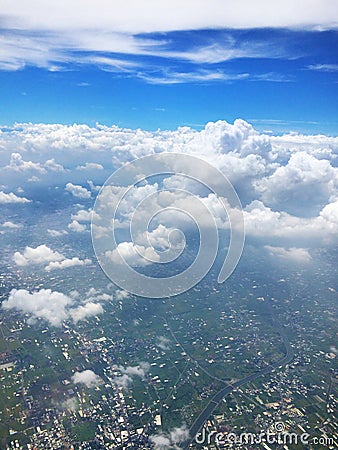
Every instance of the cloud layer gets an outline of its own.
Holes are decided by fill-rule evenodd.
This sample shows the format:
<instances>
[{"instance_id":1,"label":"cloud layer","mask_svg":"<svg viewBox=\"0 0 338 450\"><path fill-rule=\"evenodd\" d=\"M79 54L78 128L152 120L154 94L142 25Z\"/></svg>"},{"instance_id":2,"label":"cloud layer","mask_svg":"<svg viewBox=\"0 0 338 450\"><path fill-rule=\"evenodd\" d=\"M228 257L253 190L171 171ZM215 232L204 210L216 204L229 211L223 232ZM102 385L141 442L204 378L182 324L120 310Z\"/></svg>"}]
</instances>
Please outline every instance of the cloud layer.
<instances>
[{"instance_id":1,"label":"cloud layer","mask_svg":"<svg viewBox=\"0 0 338 450\"><path fill-rule=\"evenodd\" d=\"M67 232L81 232L86 231L93 212L93 200L98 188L114 170L129 161L147 155L165 152L175 152L192 155L204 159L222 171L234 185L242 202L247 238L257 245L270 246L269 253L282 258L281 248L285 250L284 257L295 256L298 248L298 262L309 260L304 251L313 257L312 249L319 248L337 243L338 229L338 170L337 166L338 138L321 135L302 135L295 133L277 136L257 132L249 123L239 119L232 124L222 121L208 123L200 132L187 127L182 127L174 131L157 131L133 130L107 126L20 124L5 133L0 133L0 145L7 150L0 155L4 168L0 170L6 189L18 192L18 183L28 189L37 167L44 167L38 173L41 185L49 187L52 182L60 196L67 196L67 201L80 201L81 205L68 217L68 226L48 230L50 236L62 239L67 237ZM119 250L132 266L139 267L160 259L155 250L168 250L168 234L176 227L188 224L184 217L169 211L154 223L148 235L140 225L134 244L124 238L119 244ZM127 230L135 207L145 195L150 197L142 207L145 213L159 207L192 208L191 200L183 191L174 195L158 192L159 183L143 183L131 189L127 198L120 203L119 214L114 226L120 229L122 234ZM81 265L90 264L88 258L82 260L75 256L68 258L43 244L35 248L29 246L23 251L15 253L14 260L18 265L44 264L46 271ZM169 189L187 189L196 194L213 214L219 227L227 230L227 217L215 195L200 191L193 181L176 175L164 177L163 186ZM14 167L25 165L16 178L17 168L10 168L13 154L20 154L13 159L20 162ZM4 195L6 200L29 202L13 193ZM203 209L196 204L196 212L202 225L204 220ZM55 165L63 167L56 178L50 177ZM116 263L116 252L112 251L108 256ZM193 167L186 167L188 174L195 175ZM108 231L102 228L95 231L103 234ZM52 160L54 165L50 166L45 162ZM117 199L119 193L118 187L114 193ZM139 219L141 226L143 218L141 213Z\"/></svg>"}]
</instances>

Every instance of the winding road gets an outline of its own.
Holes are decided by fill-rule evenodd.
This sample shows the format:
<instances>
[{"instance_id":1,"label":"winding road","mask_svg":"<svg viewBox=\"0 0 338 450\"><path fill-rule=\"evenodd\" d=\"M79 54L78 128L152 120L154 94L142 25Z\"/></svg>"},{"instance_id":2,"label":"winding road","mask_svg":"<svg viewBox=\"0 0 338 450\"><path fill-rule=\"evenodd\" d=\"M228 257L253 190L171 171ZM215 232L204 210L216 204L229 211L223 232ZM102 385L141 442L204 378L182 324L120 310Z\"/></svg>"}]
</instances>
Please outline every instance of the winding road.
<instances>
[{"instance_id":1,"label":"winding road","mask_svg":"<svg viewBox=\"0 0 338 450\"><path fill-rule=\"evenodd\" d=\"M282 326L273 319L273 322L275 327L282 339L285 349L285 356L280 360L275 363L268 365L259 371L245 377L231 384L226 386L220 390L212 397L207 405L189 428L189 439L188 439L180 444L183 450L187 450L205 423L213 413L224 397L232 392L239 387L255 380L268 373L270 373L277 368L282 367L291 362L294 356L293 350Z\"/></svg>"}]
</instances>

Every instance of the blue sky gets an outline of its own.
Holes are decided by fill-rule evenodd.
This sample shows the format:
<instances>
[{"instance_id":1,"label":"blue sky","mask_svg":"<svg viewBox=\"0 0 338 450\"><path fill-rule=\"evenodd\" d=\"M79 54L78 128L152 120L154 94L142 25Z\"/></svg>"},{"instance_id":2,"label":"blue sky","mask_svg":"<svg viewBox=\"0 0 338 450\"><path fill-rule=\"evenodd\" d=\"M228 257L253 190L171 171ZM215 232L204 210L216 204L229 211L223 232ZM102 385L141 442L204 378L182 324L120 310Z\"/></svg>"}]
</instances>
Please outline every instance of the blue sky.
<instances>
[{"instance_id":1,"label":"blue sky","mask_svg":"<svg viewBox=\"0 0 338 450\"><path fill-rule=\"evenodd\" d=\"M52 123L86 123L93 126L97 123L150 130L173 129L185 125L200 129L208 122L221 119L231 122L240 117L251 123L258 129L278 133L293 130L308 133L337 134L338 116L338 51L338 29L325 18L309 18L307 23L295 27L281 11L281 23L274 23L268 12L266 22L258 23L252 13L241 19L236 28L225 18L218 22L217 14L203 22L196 13L198 26L189 20L167 25L164 17L156 24L139 21L123 29L123 11L121 7L121 26L113 22L98 26L99 21L87 23L89 17L80 14L74 26L60 19L73 15L66 8L55 11L56 23L45 23L43 9L35 0L40 16L24 9L13 12L8 4L0 22L1 26L0 34L3 47L0 56L0 93L1 97L0 124L11 125L15 122ZM257 28L249 27L250 21L261 26Z\"/></svg>"}]
</instances>

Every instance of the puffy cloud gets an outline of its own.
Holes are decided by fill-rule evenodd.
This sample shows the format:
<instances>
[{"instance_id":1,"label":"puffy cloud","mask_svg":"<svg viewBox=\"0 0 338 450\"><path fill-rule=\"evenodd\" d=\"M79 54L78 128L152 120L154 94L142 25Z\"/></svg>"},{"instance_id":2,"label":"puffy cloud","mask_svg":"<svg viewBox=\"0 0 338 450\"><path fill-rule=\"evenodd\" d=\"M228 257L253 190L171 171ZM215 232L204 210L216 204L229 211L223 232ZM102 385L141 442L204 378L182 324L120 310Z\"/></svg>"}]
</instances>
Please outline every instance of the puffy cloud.
<instances>
[{"instance_id":1,"label":"puffy cloud","mask_svg":"<svg viewBox=\"0 0 338 450\"><path fill-rule=\"evenodd\" d=\"M7 221L0 225L2 226L2 227L11 229L15 229L22 228L22 225L20 224L16 224L10 221Z\"/></svg>"},{"instance_id":2,"label":"puffy cloud","mask_svg":"<svg viewBox=\"0 0 338 450\"><path fill-rule=\"evenodd\" d=\"M56 162L54 158L49 159L43 164L39 162L27 161L23 160L21 153L12 153L11 156L9 165L4 168L11 169L18 172L29 171L36 171L41 174L45 174L49 171L58 172L65 172L65 168L60 164Z\"/></svg>"},{"instance_id":3,"label":"puffy cloud","mask_svg":"<svg viewBox=\"0 0 338 450\"><path fill-rule=\"evenodd\" d=\"M68 223L68 227L71 231L76 232L82 232L86 231L87 228L86 227L84 224L80 224L77 220L73 220L69 225Z\"/></svg>"},{"instance_id":4,"label":"puffy cloud","mask_svg":"<svg viewBox=\"0 0 338 450\"><path fill-rule=\"evenodd\" d=\"M312 259L308 249L292 247L288 249L281 247L265 246L265 247L269 252L272 256L276 256L283 259L290 260L291 260L298 263L309 263Z\"/></svg>"},{"instance_id":5,"label":"puffy cloud","mask_svg":"<svg viewBox=\"0 0 338 450\"><path fill-rule=\"evenodd\" d=\"M44 244L43 244L35 248L27 246L22 253L18 252L14 252L13 258L14 262L19 266L26 266L32 264L44 264L48 263L45 267L45 271L49 272L53 270L58 270L76 266L82 266L91 264L93 262L88 258L81 260L79 257L67 258L62 254L58 252L54 251ZM58 231L57 234L53 233L51 234L55 236L60 236ZM61 233L62 236L65 233Z\"/></svg>"},{"instance_id":6,"label":"puffy cloud","mask_svg":"<svg viewBox=\"0 0 338 450\"><path fill-rule=\"evenodd\" d=\"M77 166L76 169L79 170L103 170L103 168L102 164L94 163L88 163L88 162L81 166Z\"/></svg>"},{"instance_id":7,"label":"puffy cloud","mask_svg":"<svg viewBox=\"0 0 338 450\"><path fill-rule=\"evenodd\" d=\"M130 265L136 267L141 267L152 263L153 262L160 262L160 257L158 253L156 253L152 247L145 247L141 245L136 245L131 242L121 242L113 251L108 251L104 254L114 263L117 264L121 264L121 257Z\"/></svg>"},{"instance_id":8,"label":"puffy cloud","mask_svg":"<svg viewBox=\"0 0 338 450\"><path fill-rule=\"evenodd\" d=\"M169 345L171 341L167 338L163 336L159 336L157 339L156 345L164 351L168 350L169 349Z\"/></svg>"},{"instance_id":9,"label":"puffy cloud","mask_svg":"<svg viewBox=\"0 0 338 450\"><path fill-rule=\"evenodd\" d=\"M72 377L72 382L75 384L83 384L87 387L89 388L94 387L100 384L101 382L101 378L91 370L88 369L81 372L75 372L75 373Z\"/></svg>"},{"instance_id":10,"label":"puffy cloud","mask_svg":"<svg viewBox=\"0 0 338 450\"><path fill-rule=\"evenodd\" d=\"M282 211L274 211L259 201L254 201L244 209L244 215L246 234L253 237L258 238L266 242L275 242L277 240L291 246L290 243L297 243L297 247L302 243L308 246L321 246L327 244L331 244L337 241L338 231L338 201L330 203L323 208L317 216L308 218L294 216Z\"/></svg>"},{"instance_id":11,"label":"puffy cloud","mask_svg":"<svg viewBox=\"0 0 338 450\"><path fill-rule=\"evenodd\" d=\"M153 443L156 450L161 450L168 449L172 448L172 444L169 437L167 435L159 434L150 437L150 441Z\"/></svg>"},{"instance_id":12,"label":"puffy cloud","mask_svg":"<svg viewBox=\"0 0 338 450\"><path fill-rule=\"evenodd\" d=\"M51 261L45 268L46 271L49 271L57 269L63 269L76 266L80 266L87 265L91 264L92 261L90 259L86 259L82 260L77 257L74 257L70 259L64 259L61 261Z\"/></svg>"},{"instance_id":13,"label":"puffy cloud","mask_svg":"<svg viewBox=\"0 0 338 450\"><path fill-rule=\"evenodd\" d=\"M115 298L120 301L120 300L124 300L130 297L130 293L124 290L119 290L119 289L115 291Z\"/></svg>"},{"instance_id":14,"label":"puffy cloud","mask_svg":"<svg viewBox=\"0 0 338 450\"><path fill-rule=\"evenodd\" d=\"M53 326L60 326L64 320L68 319L68 314L67 307L72 304L73 301L69 297L62 293L48 289L44 289L31 293L24 289L12 289L8 299L3 301L2 308L7 309L14 309L30 315L32 319L36 319L41 318L49 322Z\"/></svg>"},{"instance_id":15,"label":"puffy cloud","mask_svg":"<svg viewBox=\"0 0 338 450\"><path fill-rule=\"evenodd\" d=\"M22 203L29 203L32 201L24 197L19 197L15 195L15 194L11 192L9 193L5 193L2 191L0 191L0 204Z\"/></svg>"},{"instance_id":16,"label":"puffy cloud","mask_svg":"<svg viewBox=\"0 0 338 450\"><path fill-rule=\"evenodd\" d=\"M311 211L309 209L317 208L329 201L332 196L336 196L338 191L338 169L331 166L330 162L325 159L318 159L311 155L302 151L291 155L286 165L278 167L273 174L260 180L255 183L263 201L269 205L277 205L287 211L291 208L294 211L300 210L303 204L308 215Z\"/></svg>"},{"instance_id":17,"label":"puffy cloud","mask_svg":"<svg viewBox=\"0 0 338 450\"><path fill-rule=\"evenodd\" d=\"M180 449L179 444L183 442L188 439L189 435L189 431L185 425L175 428L168 433L157 434L150 437L151 442L153 443L156 450L175 449Z\"/></svg>"},{"instance_id":18,"label":"puffy cloud","mask_svg":"<svg viewBox=\"0 0 338 450\"><path fill-rule=\"evenodd\" d=\"M16 264L20 266L25 266L32 263L35 264L41 264L53 261L53 262L58 261L65 260L64 256L60 253L52 250L44 244L34 248L27 246L23 253L15 252L13 256L13 259Z\"/></svg>"},{"instance_id":19,"label":"puffy cloud","mask_svg":"<svg viewBox=\"0 0 338 450\"><path fill-rule=\"evenodd\" d=\"M56 162L54 158L47 160L44 165L45 168L51 171L58 172L65 172L65 168L60 164Z\"/></svg>"},{"instance_id":20,"label":"puffy cloud","mask_svg":"<svg viewBox=\"0 0 338 450\"><path fill-rule=\"evenodd\" d=\"M66 235L69 233L65 230L59 230L47 229L48 234L53 237L59 237L65 235Z\"/></svg>"},{"instance_id":21,"label":"puffy cloud","mask_svg":"<svg viewBox=\"0 0 338 450\"><path fill-rule=\"evenodd\" d=\"M75 323L88 317L95 316L102 314L103 314L103 307L98 303L88 302L87 304L81 305L76 308L72 309L70 309L69 314L73 321Z\"/></svg>"},{"instance_id":22,"label":"puffy cloud","mask_svg":"<svg viewBox=\"0 0 338 450\"><path fill-rule=\"evenodd\" d=\"M103 307L98 303L88 302L83 305L74 306L74 299L70 296L64 294L50 289L42 289L38 291L30 292L25 289L12 289L7 300L3 300L2 308L9 310L13 309L30 315L30 321L38 319L45 319L50 325L58 327L61 326L63 321L71 319L75 323L88 317L95 316L103 313Z\"/></svg>"},{"instance_id":23,"label":"puffy cloud","mask_svg":"<svg viewBox=\"0 0 338 450\"><path fill-rule=\"evenodd\" d=\"M210 162L228 176L237 190L244 206L247 235L273 246L286 248L299 247L311 248L333 242L338 229L335 218L336 202L338 198L337 171L338 138L320 135L304 135L293 133L280 136L273 136L260 133L243 120L237 120L232 124L222 121L207 124L200 132L185 126L173 131L159 131L133 130L116 127L77 125L68 125L16 124L10 132L0 133L0 145L10 153L21 152L25 160L31 160L46 168L46 161L50 161L57 154L57 160L66 167L89 167L86 171L73 171L74 177L70 182L72 190L83 189L85 197L91 195L85 186L84 174L90 178L90 167L85 165L90 159L87 155L95 153L95 163L109 168L112 163L116 167L141 156L164 152L180 152L197 156ZM154 220L149 237L141 226L145 216L152 208L170 206L184 209L191 205L186 194L158 193L159 184L140 184L131 190L126 200L121 203L115 227L126 230L135 208L145 196L154 194L148 201L148 211L144 204L139 216L137 241L133 244L123 237L120 249L133 265L146 264L137 253L148 254L157 261L150 244L162 249L167 245L166 230L188 226L183 216L172 212L162 216L162 220ZM227 219L216 196L201 192L191 180L174 175L165 179L163 185L169 189L186 188L199 196L214 216L219 227L227 228ZM85 223L90 221L90 210L82 209L72 215L68 230L79 232L87 230ZM103 184L99 170L93 168L95 184L87 182L91 190L96 191L96 183ZM11 200L27 202L14 194L0 194L0 202ZM196 206L195 212L202 225L205 219L202 208ZM118 187L115 192L107 192L107 201L115 201L119 194ZM94 231L109 235L110 222ZM12 189L18 185L9 178L2 182ZM194 168L187 167L188 173L194 174ZM118 255L112 254L113 260Z\"/></svg>"},{"instance_id":24,"label":"puffy cloud","mask_svg":"<svg viewBox=\"0 0 338 450\"><path fill-rule=\"evenodd\" d=\"M125 368L124 369L121 365L119 368L120 371L124 374L130 375L133 376L138 376L142 378L144 378L146 374L150 367L148 363L142 362L139 365L135 366L128 366Z\"/></svg>"},{"instance_id":25,"label":"puffy cloud","mask_svg":"<svg viewBox=\"0 0 338 450\"><path fill-rule=\"evenodd\" d=\"M117 370L122 374L114 377L114 381L116 385L126 388L132 383L134 375L139 377L144 378L146 374L149 370L150 366L149 364L145 362L141 362L139 365L135 366L129 366L125 367L121 366L117 367Z\"/></svg>"},{"instance_id":26,"label":"puffy cloud","mask_svg":"<svg viewBox=\"0 0 338 450\"><path fill-rule=\"evenodd\" d=\"M83 199L87 199L91 197L91 193L85 188L79 185L75 185L71 183L67 183L65 189L65 190L69 192L75 197Z\"/></svg>"},{"instance_id":27,"label":"puffy cloud","mask_svg":"<svg viewBox=\"0 0 338 450\"><path fill-rule=\"evenodd\" d=\"M79 210L76 214L72 214L71 217L72 220L80 222L89 222L92 220L92 216L97 217L97 213L91 209L87 209L89 210Z\"/></svg>"},{"instance_id":28,"label":"puffy cloud","mask_svg":"<svg viewBox=\"0 0 338 450\"><path fill-rule=\"evenodd\" d=\"M42 167L43 166L39 163L35 163L31 161L24 161L20 153L12 153L9 165L5 168L16 170L14 171L21 171L34 170L39 172L43 174L46 173L46 169Z\"/></svg>"}]
</instances>

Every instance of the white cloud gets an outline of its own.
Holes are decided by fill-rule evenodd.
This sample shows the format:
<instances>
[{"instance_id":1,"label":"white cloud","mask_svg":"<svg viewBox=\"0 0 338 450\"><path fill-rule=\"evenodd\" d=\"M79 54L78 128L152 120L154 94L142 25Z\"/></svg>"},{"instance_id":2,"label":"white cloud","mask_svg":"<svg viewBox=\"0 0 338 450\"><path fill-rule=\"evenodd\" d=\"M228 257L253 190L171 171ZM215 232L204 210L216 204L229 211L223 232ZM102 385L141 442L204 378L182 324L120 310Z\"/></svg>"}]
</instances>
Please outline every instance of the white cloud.
<instances>
[{"instance_id":1,"label":"white cloud","mask_svg":"<svg viewBox=\"0 0 338 450\"><path fill-rule=\"evenodd\" d=\"M65 230L59 230L47 229L48 234L53 237L59 237L65 235L66 235L69 233Z\"/></svg>"},{"instance_id":2,"label":"white cloud","mask_svg":"<svg viewBox=\"0 0 338 450\"><path fill-rule=\"evenodd\" d=\"M130 265L136 267L140 267L156 262L160 261L160 256L156 253L152 247L145 247L141 245L136 245L131 242L121 242L114 250L105 252L106 257L110 259L113 263L117 264L121 264L121 257Z\"/></svg>"},{"instance_id":3,"label":"white cloud","mask_svg":"<svg viewBox=\"0 0 338 450\"><path fill-rule=\"evenodd\" d=\"M119 386L126 388L132 383L134 375L139 377L144 378L146 374L149 370L150 366L149 364L145 362L141 362L139 365L135 366L129 366L125 367L121 366L117 367L117 370L122 374L114 377L114 382Z\"/></svg>"},{"instance_id":4,"label":"white cloud","mask_svg":"<svg viewBox=\"0 0 338 450\"><path fill-rule=\"evenodd\" d=\"M36 319L41 318L49 322L53 326L60 326L64 320L68 319L68 314L67 307L72 304L73 301L67 296L62 293L45 289L31 293L24 289L12 289L8 299L3 301L2 308L7 309L14 309L30 315L32 319Z\"/></svg>"},{"instance_id":5,"label":"white cloud","mask_svg":"<svg viewBox=\"0 0 338 450\"><path fill-rule=\"evenodd\" d=\"M99 303L88 302L87 304L81 305L76 308L72 309L69 310L69 314L75 324L79 321L84 319L88 317L96 316L104 313L103 308Z\"/></svg>"},{"instance_id":6,"label":"white cloud","mask_svg":"<svg viewBox=\"0 0 338 450\"><path fill-rule=\"evenodd\" d=\"M120 72L133 72L137 77L140 73L147 81L154 82L153 65L148 73L141 74L148 69L135 57L140 55L166 58L175 61L184 60L194 64L211 64L236 58L285 56L283 52L284 42L277 47L271 41L254 43L245 41L240 43L233 37L221 36L214 42L209 34L204 43L177 51L172 50L172 41L176 37L172 34L168 36L146 37L147 33L210 29L219 30L277 27L300 29L321 29L337 28L338 15L336 3L331 0L311 0L311 8L308 4L308 0L273 2L266 0L257 0L254 4L247 0L226 3L222 0L186 0L182 3L178 0L150 0L141 6L138 0L116 1L113 9L109 0L99 0L94 10L89 0L60 1L49 6L42 0L32 0L29 5L23 2L16 9L10 2L6 2L2 9L2 45L0 57L0 70L19 70L28 65L47 69L51 71L61 71L66 65L93 64L105 71ZM185 78L199 81L235 78L244 74L235 75L220 73L216 71L192 71L188 74L179 72L157 78L155 82L181 82Z\"/></svg>"},{"instance_id":7,"label":"white cloud","mask_svg":"<svg viewBox=\"0 0 338 450\"><path fill-rule=\"evenodd\" d=\"M241 80L251 77L248 73L233 74L229 74L219 70L204 70L184 72L174 72L166 70L163 70L156 76L145 73L139 73L138 77L146 81L151 84L162 84L166 85L175 84L189 83L194 82L203 82L228 81Z\"/></svg>"},{"instance_id":8,"label":"white cloud","mask_svg":"<svg viewBox=\"0 0 338 450\"><path fill-rule=\"evenodd\" d=\"M13 256L13 259L16 264L20 266L25 266L32 263L35 264L41 264L53 261L60 261L66 258L61 254L52 250L44 244L34 248L27 246L23 253L15 252Z\"/></svg>"},{"instance_id":9,"label":"white cloud","mask_svg":"<svg viewBox=\"0 0 338 450\"><path fill-rule=\"evenodd\" d=\"M78 170L103 170L103 166L101 164L95 163L90 163L86 162L84 165L78 166L75 168Z\"/></svg>"},{"instance_id":10,"label":"white cloud","mask_svg":"<svg viewBox=\"0 0 338 450\"><path fill-rule=\"evenodd\" d=\"M79 185L75 185L71 183L67 183L65 189L65 190L69 192L75 197L83 199L87 199L91 197L91 193L85 188Z\"/></svg>"},{"instance_id":11,"label":"white cloud","mask_svg":"<svg viewBox=\"0 0 338 450\"><path fill-rule=\"evenodd\" d=\"M183 442L188 439L189 435L189 431L185 425L175 428L168 433L167 434L163 433L151 436L150 439L154 446L156 450L175 449L180 449L179 444Z\"/></svg>"},{"instance_id":12,"label":"white cloud","mask_svg":"<svg viewBox=\"0 0 338 450\"><path fill-rule=\"evenodd\" d=\"M22 228L22 225L20 224L16 224L10 221L8 221L4 222L4 223L0 225L5 228L15 229Z\"/></svg>"},{"instance_id":13,"label":"white cloud","mask_svg":"<svg viewBox=\"0 0 338 450\"><path fill-rule=\"evenodd\" d=\"M72 214L71 217L72 220L80 222L89 222L92 220L92 216L97 217L98 217L96 212L95 212L91 209L87 209L89 210L79 210L76 214Z\"/></svg>"},{"instance_id":14,"label":"white cloud","mask_svg":"<svg viewBox=\"0 0 338 450\"><path fill-rule=\"evenodd\" d=\"M63 269L76 266L80 266L92 264L90 259L86 259L82 260L77 257L74 257L70 259L64 259L61 261L51 261L45 268L45 270L49 272L49 271L57 269Z\"/></svg>"},{"instance_id":15,"label":"white cloud","mask_svg":"<svg viewBox=\"0 0 338 450\"><path fill-rule=\"evenodd\" d=\"M44 165L45 168L51 171L56 172L65 172L65 168L60 164L56 162L54 158L47 160Z\"/></svg>"},{"instance_id":16,"label":"white cloud","mask_svg":"<svg viewBox=\"0 0 338 450\"><path fill-rule=\"evenodd\" d=\"M95 154L96 163L108 168L112 163L116 167L141 156L164 152L180 152L203 158L226 174L237 190L245 208L246 235L265 245L288 248L310 248L336 243L338 229L336 215L338 195L337 174L338 137L320 135L302 135L295 133L275 136L259 133L249 124L242 120L237 120L232 124L222 121L207 124L200 132L185 126L173 131L158 131L134 130L103 126L72 125L16 124L10 132L0 133L0 145L8 151L9 156L18 151L24 158L42 166L58 154L57 159L64 167L78 167L87 165L88 154ZM146 212L164 205L183 208L191 207L188 196L158 193L158 184L147 184L131 190L127 199L121 203L115 226L126 230L135 208L143 197L153 195L148 203L149 207ZM157 261L159 257L155 255L141 226L143 218L141 213L136 219L138 227L137 243L121 242L119 249L133 265L146 264L142 256L148 254ZM154 220L150 235L151 243L165 249L167 231L161 234L160 224L167 230L186 225L181 216L167 213L162 222ZM91 210L81 209L72 215L68 230L82 232L88 228ZM216 197L210 194L202 199L215 217L219 227L227 227L226 217ZM182 181L181 177L173 176L165 180L164 185L169 188L186 188L201 196L199 189L189 180ZM70 186L83 189L87 198L84 175L90 178L90 170L85 172L79 171ZM0 192L0 203L12 201L25 202L30 200ZM4 178L2 189L14 190L18 185L18 181ZM195 211L202 224L205 218L200 208ZM111 224L106 222L100 231L107 233ZM107 200L112 200L112 193L107 191ZM92 183L88 183L93 192L97 189ZM109 256L118 261L116 252ZM187 168L188 173L193 173L195 168ZM6 171L0 169L2 177Z\"/></svg>"},{"instance_id":17,"label":"white cloud","mask_svg":"<svg viewBox=\"0 0 338 450\"><path fill-rule=\"evenodd\" d=\"M265 247L273 257L274 256L284 259L289 260L291 260L298 263L309 263L312 259L308 249L292 247L288 249L281 247L265 246Z\"/></svg>"},{"instance_id":18,"label":"white cloud","mask_svg":"<svg viewBox=\"0 0 338 450\"><path fill-rule=\"evenodd\" d=\"M24 197L19 197L15 195L15 194L11 192L9 193L5 193L1 191L0 192L0 204L22 203L29 203L32 201Z\"/></svg>"},{"instance_id":19,"label":"white cloud","mask_svg":"<svg viewBox=\"0 0 338 450\"><path fill-rule=\"evenodd\" d=\"M285 210L291 208L298 210L303 204L309 213L309 206L319 207L329 201L338 191L338 169L331 166L330 162L325 159L319 159L302 151L301 151L292 155L286 165L278 167L273 174L258 181L255 184L261 195L262 200L269 205L277 205Z\"/></svg>"},{"instance_id":20,"label":"white cloud","mask_svg":"<svg viewBox=\"0 0 338 450\"><path fill-rule=\"evenodd\" d=\"M34 170L39 172L43 174L46 173L46 169L42 167L43 166L39 163L35 163L31 161L24 161L22 158L21 154L17 153L12 153L9 165L5 168L16 170L14 171L21 171Z\"/></svg>"},{"instance_id":21,"label":"white cloud","mask_svg":"<svg viewBox=\"0 0 338 450\"><path fill-rule=\"evenodd\" d=\"M168 449L172 448L172 444L169 437L167 435L159 434L150 437L150 441L153 443L156 450L161 450Z\"/></svg>"},{"instance_id":22,"label":"white cloud","mask_svg":"<svg viewBox=\"0 0 338 450\"><path fill-rule=\"evenodd\" d=\"M311 70L319 71L324 72L337 72L338 70L338 64L313 64L315 65L310 65L307 67Z\"/></svg>"},{"instance_id":23,"label":"white cloud","mask_svg":"<svg viewBox=\"0 0 338 450\"><path fill-rule=\"evenodd\" d=\"M338 231L338 200L325 206L317 216L308 218L294 216L284 212L274 211L259 201L255 201L246 207L244 211L245 228L247 236L252 236L260 239L266 242L276 242L276 240L291 247L298 246L302 244L313 247L325 245L329 245L337 241Z\"/></svg>"},{"instance_id":24,"label":"white cloud","mask_svg":"<svg viewBox=\"0 0 338 450\"><path fill-rule=\"evenodd\" d=\"M81 372L77 372L72 376L72 380L74 384L83 384L87 386L89 388L94 387L100 384L101 382L101 378L91 370L88 369Z\"/></svg>"},{"instance_id":25,"label":"white cloud","mask_svg":"<svg viewBox=\"0 0 338 450\"><path fill-rule=\"evenodd\" d=\"M18 251L14 253L13 258L14 262L19 266L25 266L33 264L47 264L44 269L45 271L49 272L53 270L59 270L68 268L76 266L82 266L91 264L92 262L89 258L81 259L77 257L67 258L62 254L58 252L54 251L44 244L43 244L35 248L27 246L22 253L18 252ZM58 231L56 236L60 235Z\"/></svg>"},{"instance_id":26,"label":"white cloud","mask_svg":"<svg viewBox=\"0 0 338 450\"><path fill-rule=\"evenodd\" d=\"M169 349L169 345L171 341L167 338L163 336L159 336L157 339L156 345L164 351L168 350Z\"/></svg>"},{"instance_id":27,"label":"white cloud","mask_svg":"<svg viewBox=\"0 0 338 450\"><path fill-rule=\"evenodd\" d=\"M115 291L115 297L118 301L123 300L124 300L130 297L130 293L124 290L119 290L119 289Z\"/></svg>"},{"instance_id":28,"label":"white cloud","mask_svg":"<svg viewBox=\"0 0 338 450\"><path fill-rule=\"evenodd\" d=\"M76 232L83 232L87 229L85 225L79 223L78 221L74 220L69 224L68 223L68 227L71 231Z\"/></svg>"},{"instance_id":29,"label":"white cloud","mask_svg":"<svg viewBox=\"0 0 338 450\"><path fill-rule=\"evenodd\" d=\"M38 291L30 292L25 289L12 289L7 300L3 300L2 308L7 309L14 309L30 315L30 322L40 318L46 320L50 325L58 327L61 326L63 321L71 319L75 323L88 317L95 316L103 313L103 309L100 303L88 302L83 305L74 306L74 299L70 296L64 294L50 289L42 289Z\"/></svg>"},{"instance_id":30,"label":"white cloud","mask_svg":"<svg viewBox=\"0 0 338 450\"><path fill-rule=\"evenodd\" d=\"M125 32L129 34L146 33L158 31L168 31L215 28L244 28L271 27L301 27L319 25L323 28L335 25L337 20L337 8L334 2L327 0L313 0L310 8L307 0L300 0L296 4L290 0L286 0L277 4L264 0L258 0L253 4L247 0L239 0L235 3L224 5L223 0L187 0L183 3L178 0L163 0L159 1L151 0L145 5L140 5L137 0L117 1L113 9L109 0L98 0L96 8L92 8L89 1L72 0L70 3L64 0L48 5L42 0L33 0L28 4L22 2L19 9L10 2L5 4L2 9L5 25L18 29L61 31L73 30L78 31L89 30L96 33L96 41L100 41L103 31Z\"/></svg>"}]
</instances>

